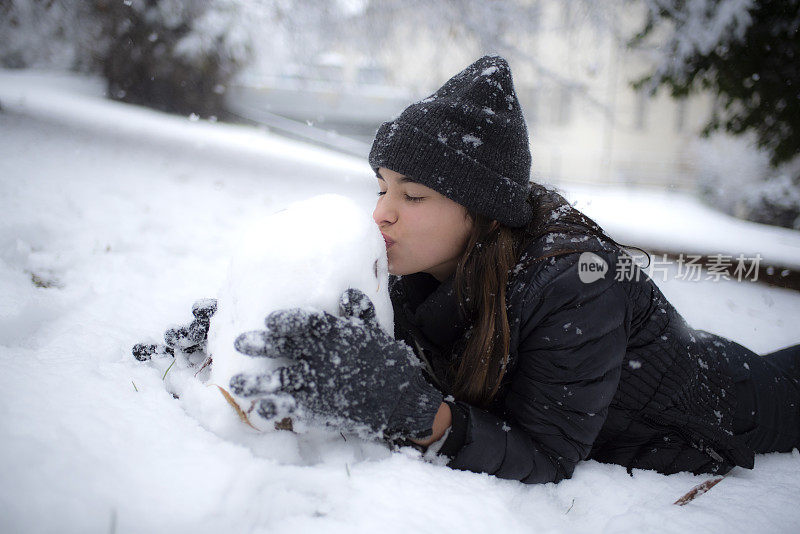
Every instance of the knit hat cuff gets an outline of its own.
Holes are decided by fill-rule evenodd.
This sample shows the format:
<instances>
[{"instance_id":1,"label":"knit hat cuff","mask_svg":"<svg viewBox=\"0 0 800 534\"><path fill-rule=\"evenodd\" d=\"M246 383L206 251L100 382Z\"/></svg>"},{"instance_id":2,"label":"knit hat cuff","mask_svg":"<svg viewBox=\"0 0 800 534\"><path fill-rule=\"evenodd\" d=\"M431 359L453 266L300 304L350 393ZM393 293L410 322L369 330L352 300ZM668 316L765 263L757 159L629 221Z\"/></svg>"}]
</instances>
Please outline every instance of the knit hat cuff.
<instances>
[{"instance_id":1,"label":"knit hat cuff","mask_svg":"<svg viewBox=\"0 0 800 534\"><path fill-rule=\"evenodd\" d=\"M382 124L377 133L369 157L370 165L376 170L383 167L407 176L474 211L511 227L520 227L526 225L532 217L532 207L527 201L530 189L486 167L460 150L450 148L444 139L435 138L414 125L398 120Z\"/></svg>"}]
</instances>

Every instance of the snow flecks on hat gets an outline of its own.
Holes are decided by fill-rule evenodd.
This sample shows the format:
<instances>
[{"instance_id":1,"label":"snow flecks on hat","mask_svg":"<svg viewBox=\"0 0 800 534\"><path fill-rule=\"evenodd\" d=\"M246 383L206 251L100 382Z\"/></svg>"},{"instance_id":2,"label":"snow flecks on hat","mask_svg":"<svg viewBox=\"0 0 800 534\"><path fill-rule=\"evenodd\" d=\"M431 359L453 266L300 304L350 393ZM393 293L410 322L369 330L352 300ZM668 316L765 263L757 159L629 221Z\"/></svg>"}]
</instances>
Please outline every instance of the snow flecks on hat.
<instances>
[{"instance_id":1,"label":"snow flecks on hat","mask_svg":"<svg viewBox=\"0 0 800 534\"><path fill-rule=\"evenodd\" d=\"M394 120L386 123L378 130L369 158L372 168L385 167L405 175L478 213L512 227L525 226L532 216L532 208L527 202L530 186L531 158L526 124L515 93L510 69L505 59L496 55L482 57L451 78L430 96L409 106Z\"/></svg>"}]
</instances>

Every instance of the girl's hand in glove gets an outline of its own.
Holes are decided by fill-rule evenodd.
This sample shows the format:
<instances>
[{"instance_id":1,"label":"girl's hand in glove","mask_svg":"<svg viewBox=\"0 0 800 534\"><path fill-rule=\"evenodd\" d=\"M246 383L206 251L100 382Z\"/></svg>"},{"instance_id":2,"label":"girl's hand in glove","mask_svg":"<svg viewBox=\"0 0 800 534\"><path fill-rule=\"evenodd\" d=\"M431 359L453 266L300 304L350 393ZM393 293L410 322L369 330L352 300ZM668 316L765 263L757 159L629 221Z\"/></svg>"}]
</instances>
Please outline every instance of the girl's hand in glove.
<instances>
[{"instance_id":1,"label":"girl's hand in glove","mask_svg":"<svg viewBox=\"0 0 800 534\"><path fill-rule=\"evenodd\" d=\"M193 321L188 325L177 327L168 328L164 335L165 345L148 343L138 343L131 349L135 358L140 361L148 361L153 354L169 354L174 355L174 351L178 349L185 353L192 353L198 351L205 351L207 336L210 325L210 320L217 308L217 299L205 298L195 302L192 307Z\"/></svg>"},{"instance_id":2,"label":"girl's hand in glove","mask_svg":"<svg viewBox=\"0 0 800 534\"><path fill-rule=\"evenodd\" d=\"M261 397L258 408L259 413L266 418L276 417L281 400L290 395L299 406L315 414L341 419L348 430L368 429L374 432L383 432L386 437L424 438L430 435L434 418L443 399L442 394L424 379L421 364L410 347L386 334L378 325L373 304L364 293L356 289L347 289L340 298L341 318L328 313L296 309L280 310L272 313L265 319L267 330L248 332L238 337L234 345L238 351L251 356L287 359L289 363L271 373L259 375L240 374L231 378L230 387L235 394L246 397Z\"/></svg>"}]
</instances>

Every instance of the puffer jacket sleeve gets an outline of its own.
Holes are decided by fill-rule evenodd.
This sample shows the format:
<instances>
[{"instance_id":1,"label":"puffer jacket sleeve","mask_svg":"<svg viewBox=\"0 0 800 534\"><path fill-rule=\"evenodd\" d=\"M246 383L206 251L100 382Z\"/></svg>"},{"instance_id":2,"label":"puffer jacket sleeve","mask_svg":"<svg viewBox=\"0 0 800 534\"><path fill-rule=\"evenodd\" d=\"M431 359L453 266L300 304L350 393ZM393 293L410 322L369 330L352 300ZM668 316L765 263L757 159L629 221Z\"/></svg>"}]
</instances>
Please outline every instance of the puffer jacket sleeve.
<instances>
[{"instance_id":1,"label":"puffer jacket sleeve","mask_svg":"<svg viewBox=\"0 0 800 534\"><path fill-rule=\"evenodd\" d=\"M590 283L583 283L578 276L579 254L573 253L558 257L529 280L522 298L518 347L505 404L508 417L504 420L484 410L460 402L454 407L461 412L453 432L453 441L464 440L454 448L453 443L443 449L453 451L448 465L453 468L488 473L504 479L513 479L528 483L556 482L571 476L577 462L586 459L606 418L609 405L617 389L629 332L627 301L624 289L614 277L615 254L600 255L610 264L605 277Z\"/></svg>"}]
</instances>

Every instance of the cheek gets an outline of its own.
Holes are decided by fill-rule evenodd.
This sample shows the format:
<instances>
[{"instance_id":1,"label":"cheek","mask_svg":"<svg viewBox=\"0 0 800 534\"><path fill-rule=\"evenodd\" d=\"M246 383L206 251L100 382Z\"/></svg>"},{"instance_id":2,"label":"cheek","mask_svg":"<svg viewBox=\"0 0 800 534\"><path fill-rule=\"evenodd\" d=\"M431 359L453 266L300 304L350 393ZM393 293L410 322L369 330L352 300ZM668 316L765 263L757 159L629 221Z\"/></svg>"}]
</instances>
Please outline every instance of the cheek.
<instances>
[{"instance_id":1,"label":"cheek","mask_svg":"<svg viewBox=\"0 0 800 534\"><path fill-rule=\"evenodd\" d=\"M464 219L463 211L459 210L441 211L436 215L435 219L431 220L424 235L428 236L425 248L428 253L445 259L449 259L462 253L469 235L470 228Z\"/></svg>"},{"instance_id":2,"label":"cheek","mask_svg":"<svg viewBox=\"0 0 800 534\"><path fill-rule=\"evenodd\" d=\"M397 274L402 271L414 272L442 262L457 258L463 251L469 235L470 227L464 211L460 206L447 204L433 203L426 206L416 206L412 209L406 209L398 219L397 234L399 243L387 250L390 270Z\"/></svg>"},{"instance_id":3,"label":"cheek","mask_svg":"<svg viewBox=\"0 0 800 534\"><path fill-rule=\"evenodd\" d=\"M440 226L442 233L446 234L449 240L461 244L467 239L471 230L471 222L467 217L464 208L453 203L449 203L447 211L443 210Z\"/></svg>"}]
</instances>

